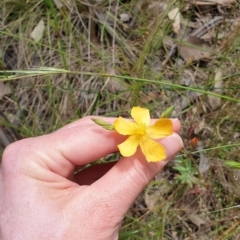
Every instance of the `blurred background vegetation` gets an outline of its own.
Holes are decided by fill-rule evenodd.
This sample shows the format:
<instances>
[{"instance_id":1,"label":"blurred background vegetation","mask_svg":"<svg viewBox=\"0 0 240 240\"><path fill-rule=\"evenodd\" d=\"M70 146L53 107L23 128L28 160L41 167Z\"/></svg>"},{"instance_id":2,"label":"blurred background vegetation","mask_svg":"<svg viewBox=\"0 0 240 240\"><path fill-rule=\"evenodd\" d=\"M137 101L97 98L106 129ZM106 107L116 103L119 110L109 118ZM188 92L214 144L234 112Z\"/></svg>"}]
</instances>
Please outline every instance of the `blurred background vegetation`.
<instances>
[{"instance_id":1,"label":"blurred background vegetation","mask_svg":"<svg viewBox=\"0 0 240 240\"><path fill-rule=\"evenodd\" d=\"M216 239L240 239L240 192L239 188L240 172L240 122L238 113L240 112L240 54L240 6L238 1L228 0L171 1L163 0L112 0L108 1L102 0L27 0L23 1L1 0L0 12L0 140L1 152L10 143L22 138L40 135L51 132L68 123L87 115L112 116L129 116L129 111L134 105L149 108L153 117L159 117L163 111L170 106L176 106L171 117L178 117L182 123L181 135L186 147L152 182L139 197L127 214L120 233L120 239ZM117 160L118 156L113 155L109 160Z\"/></svg>"}]
</instances>

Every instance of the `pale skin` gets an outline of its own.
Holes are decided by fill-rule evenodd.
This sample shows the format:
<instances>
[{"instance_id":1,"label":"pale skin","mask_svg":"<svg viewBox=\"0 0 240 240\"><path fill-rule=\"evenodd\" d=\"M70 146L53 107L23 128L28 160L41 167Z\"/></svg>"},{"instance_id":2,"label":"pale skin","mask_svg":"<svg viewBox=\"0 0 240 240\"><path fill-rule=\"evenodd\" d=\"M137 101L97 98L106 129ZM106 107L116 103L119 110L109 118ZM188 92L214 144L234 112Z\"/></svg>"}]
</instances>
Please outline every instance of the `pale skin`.
<instances>
[{"instance_id":1,"label":"pale skin","mask_svg":"<svg viewBox=\"0 0 240 240\"><path fill-rule=\"evenodd\" d=\"M104 240L118 239L118 234L121 223L127 211L144 188L163 168L183 146L182 140L177 133L180 128L180 123L177 119L173 120L174 134L159 141L166 148L167 160L156 163L147 163L139 149L134 156L120 159L116 164L96 165L76 175L73 174L75 170L106 155L117 151L117 146L127 138L113 131L106 131L92 122L90 117L86 117L68 125L51 134L22 140L9 145L4 151L0 173L0 240L41 240L45 239L58 240L87 240L91 239ZM111 123L114 119L104 119Z\"/></svg>"}]
</instances>

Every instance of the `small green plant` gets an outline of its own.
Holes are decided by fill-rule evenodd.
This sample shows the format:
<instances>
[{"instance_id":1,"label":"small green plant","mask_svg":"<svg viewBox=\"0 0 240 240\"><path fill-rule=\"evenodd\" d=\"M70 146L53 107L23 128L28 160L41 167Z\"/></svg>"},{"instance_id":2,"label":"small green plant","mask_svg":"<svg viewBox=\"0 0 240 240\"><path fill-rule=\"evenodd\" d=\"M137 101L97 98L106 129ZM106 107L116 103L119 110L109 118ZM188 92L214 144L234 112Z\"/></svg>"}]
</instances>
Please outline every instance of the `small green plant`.
<instances>
[{"instance_id":1,"label":"small green plant","mask_svg":"<svg viewBox=\"0 0 240 240\"><path fill-rule=\"evenodd\" d=\"M197 173L196 169L192 166L192 162L191 159L187 158L187 159L180 158L176 160L175 161L175 165L176 166L172 167L180 173L175 176L175 178L176 180L183 184L186 184L190 186L191 187L197 182L197 178L195 176Z\"/></svg>"}]
</instances>

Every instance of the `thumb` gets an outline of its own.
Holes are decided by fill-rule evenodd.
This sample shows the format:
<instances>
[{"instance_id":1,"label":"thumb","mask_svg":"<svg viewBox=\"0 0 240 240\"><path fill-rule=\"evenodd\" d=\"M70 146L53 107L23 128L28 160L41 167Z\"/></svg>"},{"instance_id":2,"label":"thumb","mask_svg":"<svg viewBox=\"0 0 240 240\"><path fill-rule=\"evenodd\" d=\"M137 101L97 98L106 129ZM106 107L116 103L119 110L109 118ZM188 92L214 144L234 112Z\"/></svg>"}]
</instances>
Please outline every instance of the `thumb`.
<instances>
[{"instance_id":1,"label":"thumb","mask_svg":"<svg viewBox=\"0 0 240 240\"><path fill-rule=\"evenodd\" d=\"M170 136L159 141L166 149L167 156L166 160L160 162L154 163L150 163L146 161L142 153L139 150L134 156L127 158L123 158L116 164L100 179L91 185L90 187L95 189L92 191L96 192L98 197L100 198L101 202L108 202L108 210L112 211L119 214L123 217L131 206L137 197L142 191L147 184L162 170L169 160L181 150L183 146L182 140L178 134L174 134Z\"/></svg>"}]
</instances>

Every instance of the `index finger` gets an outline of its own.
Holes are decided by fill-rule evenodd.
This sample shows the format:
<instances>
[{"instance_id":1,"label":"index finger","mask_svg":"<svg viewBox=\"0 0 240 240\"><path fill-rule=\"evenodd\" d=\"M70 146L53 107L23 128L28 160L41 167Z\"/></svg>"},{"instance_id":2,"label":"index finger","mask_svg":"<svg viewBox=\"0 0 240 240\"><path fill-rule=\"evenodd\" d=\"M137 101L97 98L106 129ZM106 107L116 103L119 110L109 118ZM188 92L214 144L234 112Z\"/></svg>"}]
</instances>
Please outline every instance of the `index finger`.
<instances>
[{"instance_id":1,"label":"index finger","mask_svg":"<svg viewBox=\"0 0 240 240\"><path fill-rule=\"evenodd\" d=\"M101 119L111 124L112 123L116 120L116 118L110 117L92 116L88 116L83 118L82 118L66 125L58 130L56 131L60 131L63 130L80 126L84 125L88 125L93 123L92 119ZM172 118L173 126L173 131L177 133L179 132L181 125L178 119L174 118ZM157 119L151 119L151 124L153 124Z\"/></svg>"},{"instance_id":2,"label":"index finger","mask_svg":"<svg viewBox=\"0 0 240 240\"><path fill-rule=\"evenodd\" d=\"M101 158L111 153L118 151L117 145L123 142L126 138L126 136L121 136L115 131L108 131L92 122L91 117L87 117L79 120L64 127L53 133L46 135L34 138L25 139L18 142L14 143L21 157L21 161L26 161L25 165L29 165L29 156L31 156L43 167L64 177L68 177L77 165L84 165ZM176 118L173 122L174 131L179 131L180 127L180 122ZM104 118L107 122L113 121L114 118ZM16 155L13 159L16 164Z\"/></svg>"}]
</instances>

